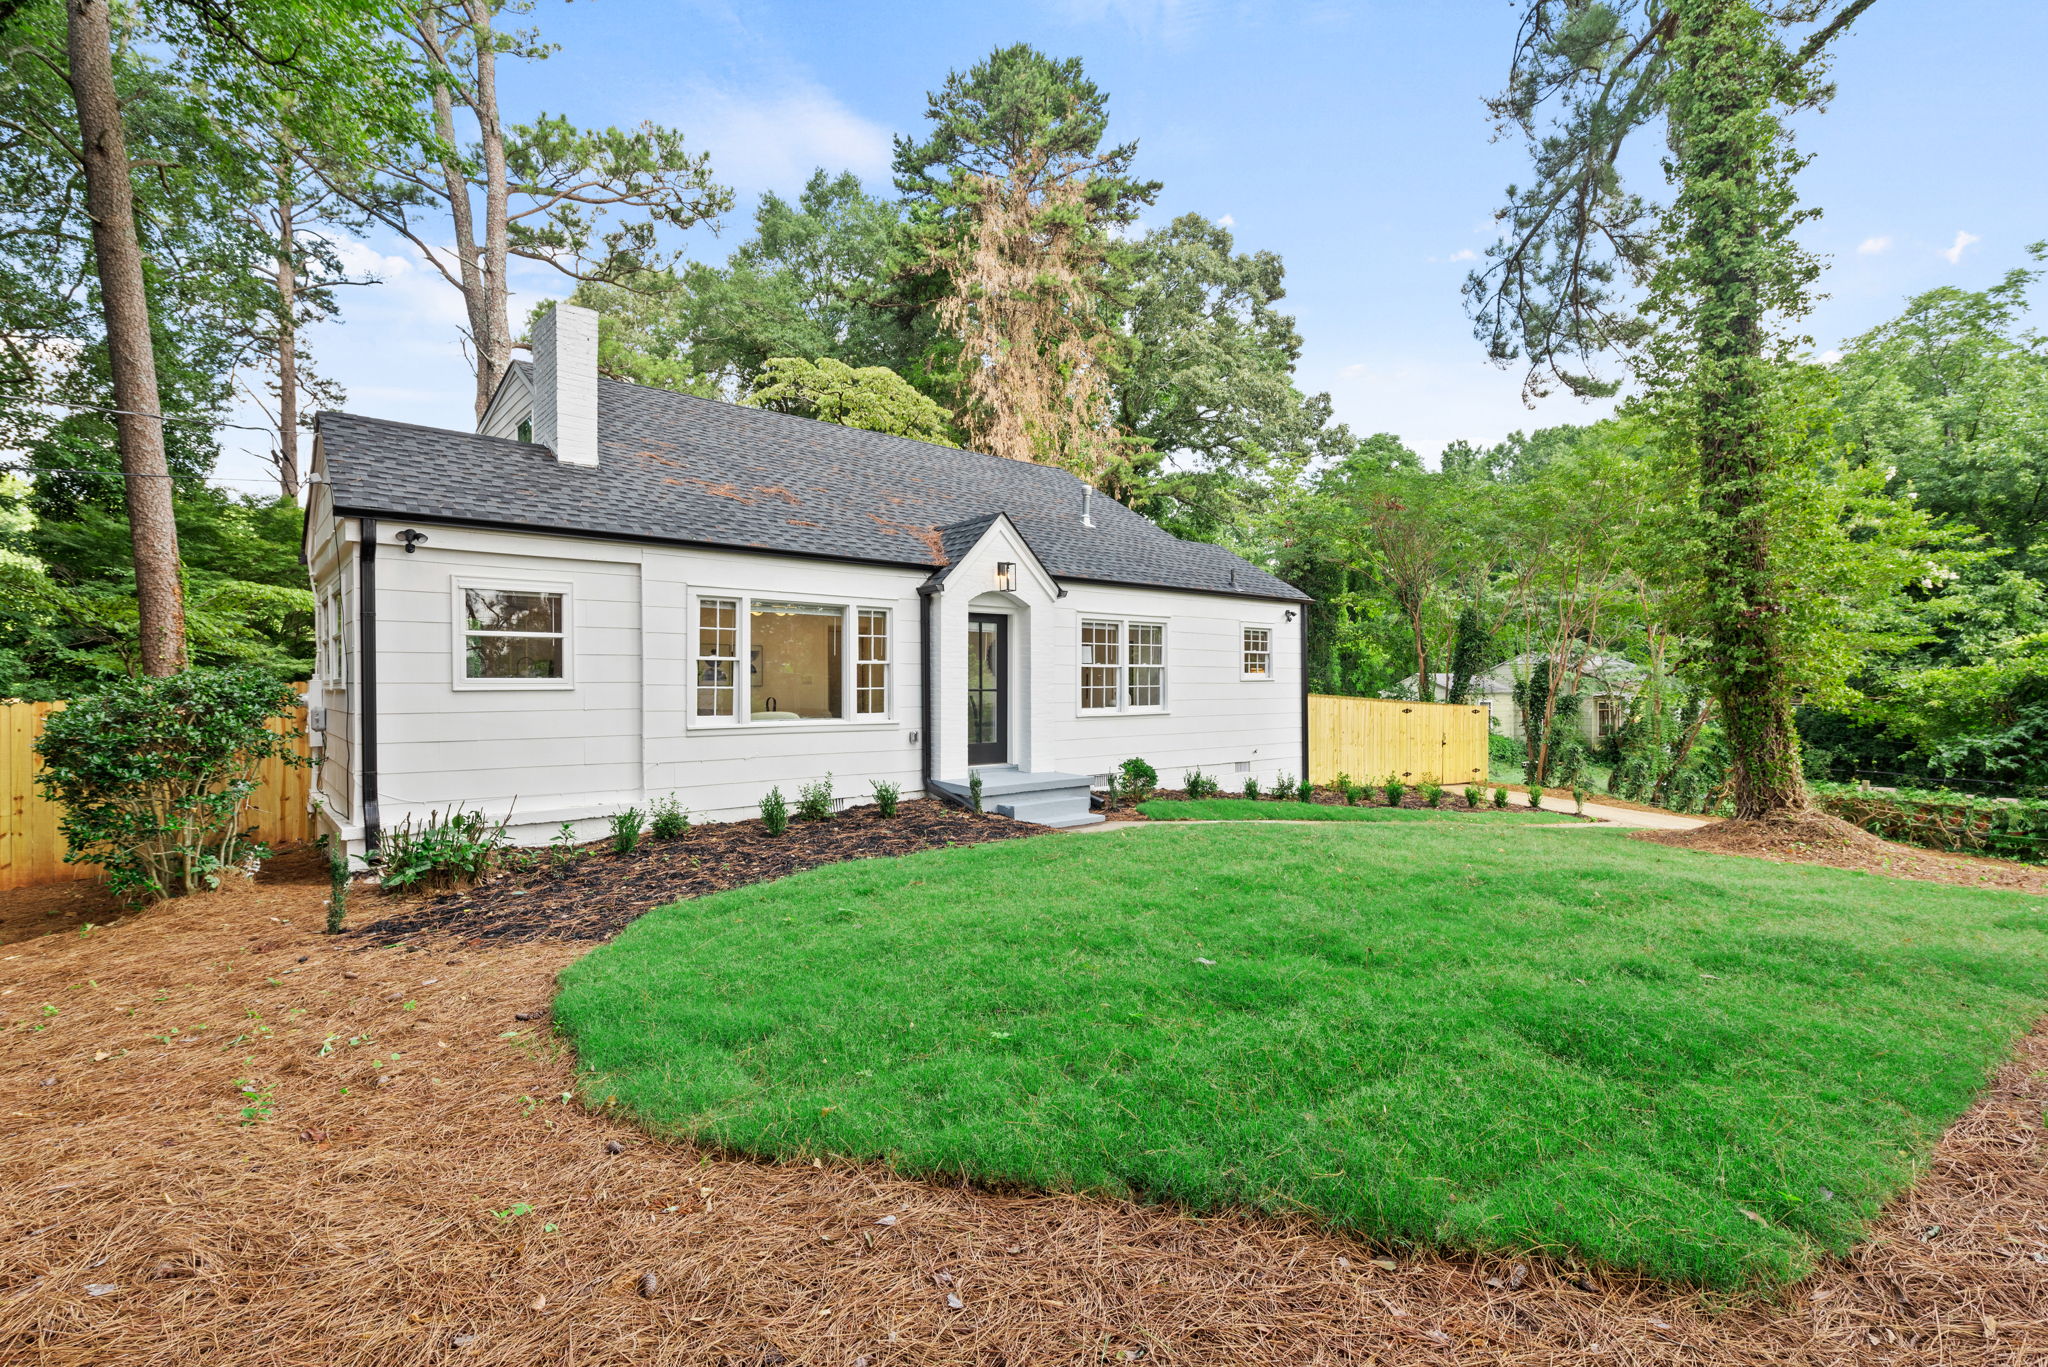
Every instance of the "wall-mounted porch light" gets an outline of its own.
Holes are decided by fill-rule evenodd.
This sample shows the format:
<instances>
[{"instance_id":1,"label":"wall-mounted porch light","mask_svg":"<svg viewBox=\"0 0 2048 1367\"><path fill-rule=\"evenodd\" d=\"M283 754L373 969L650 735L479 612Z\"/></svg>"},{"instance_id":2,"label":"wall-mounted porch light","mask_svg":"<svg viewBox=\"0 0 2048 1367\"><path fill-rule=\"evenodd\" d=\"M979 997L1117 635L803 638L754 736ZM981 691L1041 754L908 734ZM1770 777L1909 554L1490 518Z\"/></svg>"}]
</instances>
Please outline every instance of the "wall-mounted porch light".
<instances>
[{"instance_id":1,"label":"wall-mounted porch light","mask_svg":"<svg viewBox=\"0 0 2048 1367\"><path fill-rule=\"evenodd\" d=\"M1016 587L1016 564L1012 562L998 562L995 571L995 589L1002 591L1014 591Z\"/></svg>"}]
</instances>

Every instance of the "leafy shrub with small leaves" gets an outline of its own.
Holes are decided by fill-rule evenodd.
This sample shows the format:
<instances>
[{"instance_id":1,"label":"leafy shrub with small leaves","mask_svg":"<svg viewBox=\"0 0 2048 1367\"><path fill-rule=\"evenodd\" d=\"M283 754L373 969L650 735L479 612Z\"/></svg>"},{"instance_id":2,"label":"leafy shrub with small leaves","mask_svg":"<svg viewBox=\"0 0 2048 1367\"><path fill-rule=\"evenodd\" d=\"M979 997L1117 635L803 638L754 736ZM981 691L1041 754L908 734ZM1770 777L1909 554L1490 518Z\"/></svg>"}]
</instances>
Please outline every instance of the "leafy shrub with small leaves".
<instances>
[{"instance_id":1,"label":"leafy shrub with small leaves","mask_svg":"<svg viewBox=\"0 0 2048 1367\"><path fill-rule=\"evenodd\" d=\"M871 783L874 800L880 818L889 819L896 817L901 794L900 786L894 783L880 780Z\"/></svg>"},{"instance_id":2,"label":"leafy shrub with small leaves","mask_svg":"<svg viewBox=\"0 0 2048 1367\"><path fill-rule=\"evenodd\" d=\"M1400 807L1408 786L1397 776L1389 775L1380 787L1386 804L1390 807Z\"/></svg>"},{"instance_id":3,"label":"leafy shrub with small leaves","mask_svg":"<svg viewBox=\"0 0 2048 1367\"><path fill-rule=\"evenodd\" d=\"M1196 800L1214 797L1220 790L1220 785L1217 780L1198 769L1191 769L1186 772L1183 783L1183 790L1187 799Z\"/></svg>"},{"instance_id":4,"label":"leafy shrub with small leaves","mask_svg":"<svg viewBox=\"0 0 2048 1367\"><path fill-rule=\"evenodd\" d=\"M343 928L347 910L347 901L351 875L347 856L339 851L330 851L330 896L328 900L326 922L326 933L339 934Z\"/></svg>"},{"instance_id":5,"label":"leafy shrub with small leaves","mask_svg":"<svg viewBox=\"0 0 2048 1367\"><path fill-rule=\"evenodd\" d=\"M1536 785L1530 785L1527 790L1528 805L1532 809L1541 809L1543 803L1544 793L1541 787Z\"/></svg>"},{"instance_id":6,"label":"leafy shrub with small leaves","mask_svg":"<svg viewBox=\"0 0 2048 1367\"><path fill-rule=\"evenodd\" d=\"M766 833L772 836L780 836L788 829L789 821L788 805L778 786L772 788L760 801L759 806Z\"/></svg>"},{"instance_id":7,"label":"leafy shrub with small leaves","mask_svg":"<svg viewBox=\"0 0 2048 1367\"><path fill-rule=\"evenodd\" d=\"M1303 778L1296 787L1296 799L1302 802L1313 802L1314 790L1314 785L1309 779Z\"/></svg>"},{"instance_id":8,"label":"leafy shrub with small leaves","mask_svg":"<svg viewBox=\"0 0 2048 1367\"><path fill-rule=\"evenodd\" d=\"M800 786L795 811L796 819L813 822L830 820L834 814L834 799L832 777L829 773L820 780Z\"/></svg>"},{"instance_id":9,"label":"leafy shrub with small leaves","mask_svg":"<svg viewBox=\"0 0 2048 1367\"><path fill-rule=\"evenodd\" d=\"M983 814L983 801L984 783L981 773L977 770L971 772L968 786L970 810L976 814Z\"/></svg>"},{"instance_id":10,"label":"leafy shrub with small leaves","mask_svg":"<svg viewBox=\"0 0 2048 1367\"><path fill-rule=\"evenodd\" d=\"M547 858L551 871L562 873L589 855L589 851L579 843L573 822L564 821L550 841Z\"/></svg>"},{"instance_id":11,"label":"leafy shrub with small leaves","mask_svg":"<svg viewBox=\"0 0 2048 1367\"><path fill-rule=\"evenodd\" d=\"M690 818L676 796L673 793L652 803L650 807L650 834L657 840L672 840L684 836L690 828Z\"/></svg>"},{"instance_id":12,"label":"leafy shrub with small leaves","mask_svg":"<svg viewBox=\"0 0 2048 1367\"><path fill-rule=\"evenodd\" d=\"M298 694L269 674L251 668L201 669L164 677L142 677L116 682L50 715L35 748L43 763L36 780L46 798L61 808L67 861L102 864L110 891L138 904L218 886L221 873L266 856L267 848L254 840L246 806L258 787L257 772L266 759L301 768L311 762L296 752Z\"/></svg>"},{"instance_id":13,"label":"leafy shrub with small leaves","mask_svg":"<svg viewBox=\"0 0 2048 1367\"><path fill-rule=\"evenodd\" d=\"M613 853L622 855L630 853L639 845L645 826L644 815L639 808L629 808L613 815L609 820Z\"/></svg>"},{"instance_id":14,"label":"leafy shrub with small leaves","mask_svg":"<svg viewBox=\"0 0 2048 1367\"><path fill-rule=\"evenodd\" d=\"M1582 786L1575 786L1572 791L1576 814L1583 816L1588 794Z\"/></svg>"},{"instance_id":15,"label":"leafy shrub with small leaves","mask_svg":"<svg viewBox=\"0 0 2048 1367\"><path fill-rule=\"evenodd\" d=\"M398 826L385 830L378 851L364 859L379 871L381 888L388 892L452 887L475 881L487 874L509 841L507 831L509 817L493 822L480 811L465 811L458 807L444 814L432 809L422 821L410 814Z\"/></svg>"},{"instance_id":16,"label":"leafy shrub with small leaves","mask_svg":"<svg viewBox=\"0 0 2048 1367\"><path fill-rule=\"evenodd\" d=\"M1123 780L1123 787L1129 801L1134 805L1147 801L1157 789L1159 776L1155 768L1142 758L1133 757L1123 761L1118 768Z\"/></svg>"},{"instance_id":17,"label":"leafy shrub with small leaves","mask_svg":"<svg viewBox=\"0 0 2048 1367\"><path fill-rule=\"evenodd\" d=\"M1467 808L1471 810L1477 810L1481 805L1484 795L1483 790L1475 785L1467 785L1462 792Z\"/></svg>"},{"instance_id":18,"label":"leafy shrub with small leaves","mask_svg":"<svg viewBox=\"0 0 2048 1367\"><path fill-rule=\"evenodd\" d=\"M1440 808L1445 791L1442 785L1431 779L1426 779L1418 787L1418 793L1425 806L1432 809Z\"/></svg>"},{"instance_id":19,"label":"leafy shrub with small leaves","mask_svg":"<svg viewBox=\"0 0 2048 1367\"><path fill-rule=\"evenodd\" d=\"M1493 790L1492 805L1495 809L1506 809L1509 805L1509 797L1508 790L1504 787L1497 787Z\"/></svg>"},{"instance_id":20,"label":"leafy shrub with small leaves","mask_svg":"<svg viewBox=\"0 0 2048 1367\"><path fill-rule=\"evenodd\" d=\"M1286 771L1280 771L1268 796L1275 801L1287 801L1293 798L1296 784L1293 775Z\"/></svg>"},{"instance_id":21,"label":"leafy shrub with small leaves","mask_svg":"<svg viewBox=\"0 0 2048 1367\"><path fill-rule=\"evenodd\" d=\"M1243 787L1243 796L1249 800L1257 800L1260 796L1260 786L1255 775L1247 775Z\"/></svg>"},{"instance_id":22,"label":"leafy shrub with small leaves","mask_svg":"<svg viewBox=\"0 0 2048 1367\"><path fill-rule=\"evenodd\" d=\"M1357 805L1359 792L1358 787L1348 774L1340 772L1333 783L1334 790L1347 806Z\"/></svg>"}]
</instances>

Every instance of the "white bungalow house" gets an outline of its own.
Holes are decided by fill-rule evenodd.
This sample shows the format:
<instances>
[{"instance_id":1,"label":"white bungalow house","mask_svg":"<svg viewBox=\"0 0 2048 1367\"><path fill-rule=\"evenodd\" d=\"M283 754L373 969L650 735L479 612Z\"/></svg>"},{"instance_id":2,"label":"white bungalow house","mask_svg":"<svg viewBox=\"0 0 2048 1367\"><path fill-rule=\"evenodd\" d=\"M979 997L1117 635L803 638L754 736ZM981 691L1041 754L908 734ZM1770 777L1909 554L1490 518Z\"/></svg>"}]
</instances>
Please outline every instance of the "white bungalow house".
<instances>
[{"instance_id":1,"label":"white bungalow house","mask_svg":"<svg viewBox=\"0 0 2048 1367\"><path fill-rule=\"evenodd\" d=\"M1577 691L1581 698L1576 720L1588 743L1598 745L1626 722L1628 708L1646 673L1641 666L1620 656L1593 654L1583 659ZM1514 657L1470 679L1471 699L1490 707L1493 730L1516 740L1524 739L1524 726L1513 696L1518 678L1528 678L1532 671L1548 667L1545 656L1531 653ZM1432 674L1435 698L1447 697L1454 681L1449 673ZM1416 697L1417 676L1411 675L1394 686L1398 696Z\"/></svg>"},{"instance_id":2,"label":"white bungalow house","mask_svg":"<svg viewBox=\"0 0 2048 1367\"><path fill-rule=\"evenodd\" d=\"M672 794L700 818L750 816L766 791L831 777L842 803L865 801L875 780L899 785L905 796L961 790L979 769L989 809L1055 826L1089 822L1089 788L1127 756L1147 758L1170 785L1196 767L1232 783L1304 771L1303 593L1217 546L1180 541L1064 471L599 378L594 313L563 304L534 326L531 362L514 366L474 434L332 412L318 418L305 549L318 607L319 662L311 693L321 823L352 853L371 847L397 822L460 805L511 818L514 838L537 843L567 821L588 838L610 814Z\"/></svg>"}]
</instances>

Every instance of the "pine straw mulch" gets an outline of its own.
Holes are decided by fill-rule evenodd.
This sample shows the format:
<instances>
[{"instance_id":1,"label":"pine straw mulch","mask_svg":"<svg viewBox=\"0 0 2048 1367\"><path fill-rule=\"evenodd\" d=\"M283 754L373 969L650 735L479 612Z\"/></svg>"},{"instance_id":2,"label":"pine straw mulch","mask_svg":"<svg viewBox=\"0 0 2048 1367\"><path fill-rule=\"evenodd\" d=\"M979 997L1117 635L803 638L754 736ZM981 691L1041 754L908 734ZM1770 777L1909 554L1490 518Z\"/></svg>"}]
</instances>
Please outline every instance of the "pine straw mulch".
<instances>
[{"instance_id":1,"label":"pine straw mulch","mask_svg":"<svg viewBox=\"0 0 2048 1367\"><path fill-rule=\"evenodd\" d=\"M1403 796L1400 807L1407 810L1434 810L1468 816L1483 816L1498 812L1527 813L1526 804L1496 809L1491 802L1491 787L1485 788L1486 796L1479 808L1468 808L1463 801L1462 788L1447 788L1438 808L1432 809L1411 787ZM1347 804L1335 790L1317 787L1309 800L1315 805L1384 808L1386 804L1382 790L1372 789L1355 804ZM1134 807L1121 805L1115 808L1103 810L1101 814L1113 821L1169 820L1149 817ZM1563 806L1542 809L1564 820L1594 822L1595 818L1574 815L1571 797L1568 792L1563 795ZM1184 790L1158 789L1149 800L1188 800ZM1224 792L1215 795L1214 800L1242 799L1242 794ZM1269 800L1270 794L1257 800Z\"/></svg>"},{"instance_id":2,"label":"pine straw mulch","mask_svg":"<svg viewBox=\"0 0 2048 1367\"><path fill-rule=\"evenodd\" d=\"M1104 1363L1231 1364L2020 1364L2048 1354L2048 1033L2034 1035L1935 1152L1930 1171L1855 1255L1773 1301L1738 1304L1550 1260L1394 1255L1299 1220L1203 1216L1068 1195L996 1195L902 1179L877 1166L757 1164L661 1141L565 1101L572 1063L544 1022L556 972L587 945L496 940L477 947L383 947L319 934L325 865L304 855L274 861L261 880L92 930L57 934L0 949L0 1361L51 1367L443 1364L740 1367L1001 1367ZM264 1118L241 1125L243 1079L271 1098Z\"/></svg>"},{"instance_id":3,"label":"pine straw mulch","mask_svg":"<svg viewBox=\"0 0 2048 1367\"><path fill-rule=\"evenodd\" d=\"M1636 831L1632 837L1675 847L1793 863L1810 863L1922 881L2048 894L2048 867L1942 853L1888 841L1836 816L1811 810L1794 817L1763 820L1727 819L1686 831Z\"/></svg>"},{"instance_id":4,"label":"pine straw mulch","mask_svg":"<svg viewBox=\"0 0 2048 1367\"><path fill-rule=\"evenodd\" d=\"M464 941L607 940L649 909L683 899L774 879L827 864L1042 834L1046 828L991 814L977 815L935 800L902 802L895 817L884 820L873 806L855 807L821 823L793 821L782 836L770 836L760 819L693 826L682 838L666 841L647 840L627 855L612 854L607 842L581 847L575 860L562 867L498 873L471 887L423 900L406 898L402 910L378 916L376 893L364 889L351 899L356 918L377 917L353 933L378 940L455 937Z\"/></svg>"}]
</instances>

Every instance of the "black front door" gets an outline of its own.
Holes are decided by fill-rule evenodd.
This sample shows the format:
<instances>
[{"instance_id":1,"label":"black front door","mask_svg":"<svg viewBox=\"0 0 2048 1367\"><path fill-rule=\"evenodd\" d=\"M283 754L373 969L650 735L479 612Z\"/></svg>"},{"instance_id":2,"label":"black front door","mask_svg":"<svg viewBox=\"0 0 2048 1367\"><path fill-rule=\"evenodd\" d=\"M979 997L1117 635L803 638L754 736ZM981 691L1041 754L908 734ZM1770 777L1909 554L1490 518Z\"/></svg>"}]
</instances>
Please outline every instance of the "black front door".
<instances>
[{"instance_id":1,"label":"black front door","mask_svg":"<svg viewBox=\"0 0 2048 1367\"><path fill-rule=\"evenodd\" d=\"M967 708L968 730L968 762L972 765L1000 764L1008 761L1009 731L1008 681L1009 677L1009 619L1001 614L970 614L967 639L968 651Z\"/></svg>"}]
</instances>

